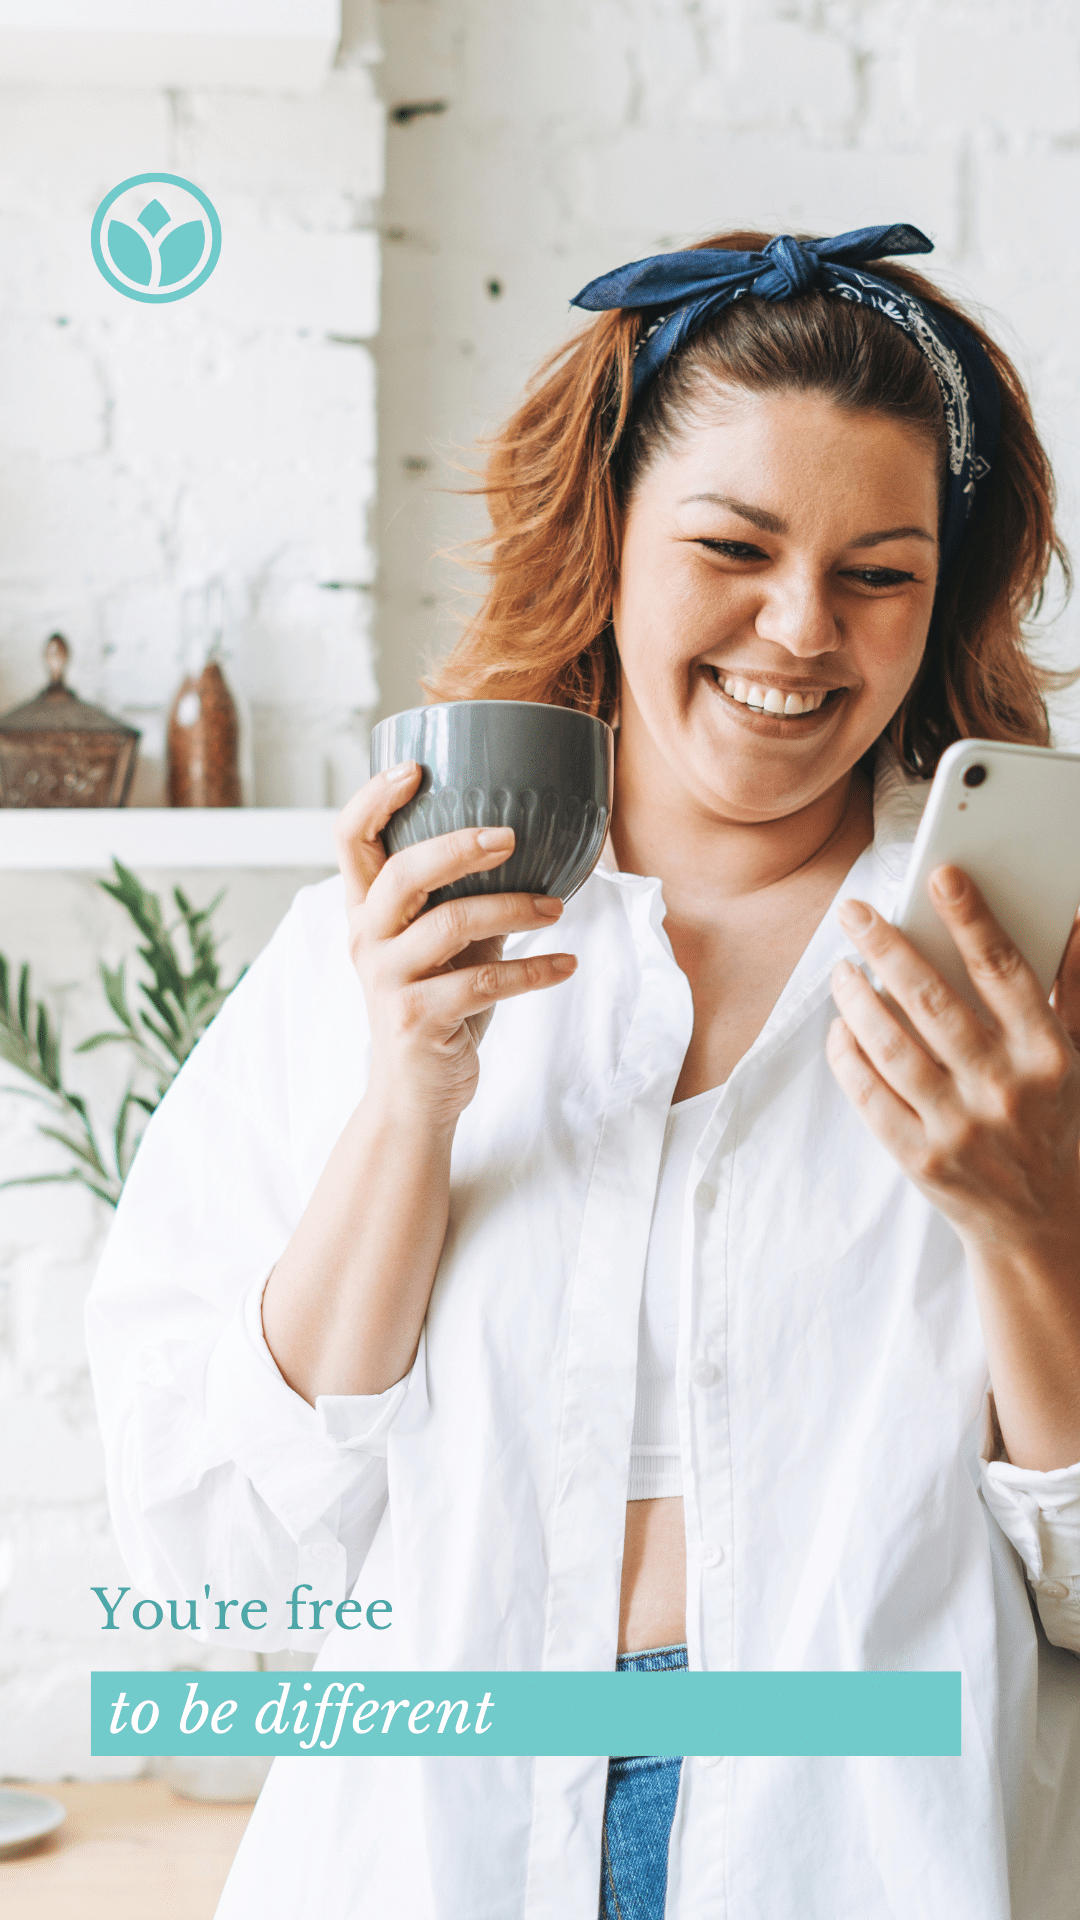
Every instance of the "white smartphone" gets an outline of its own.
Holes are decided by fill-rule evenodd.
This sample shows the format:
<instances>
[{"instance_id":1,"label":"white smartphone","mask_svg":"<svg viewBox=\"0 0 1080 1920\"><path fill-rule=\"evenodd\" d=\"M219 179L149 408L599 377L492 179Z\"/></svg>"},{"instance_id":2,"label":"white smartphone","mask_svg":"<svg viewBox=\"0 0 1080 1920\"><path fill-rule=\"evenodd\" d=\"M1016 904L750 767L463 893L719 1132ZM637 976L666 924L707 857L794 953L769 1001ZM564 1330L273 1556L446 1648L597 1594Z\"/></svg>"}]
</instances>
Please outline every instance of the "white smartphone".
<instances>
[{"instance_id":1,"label":"white smartphone","mask_svg":"<svg viewBox=\"0 0 1080 1920\"><path fill-rule=\"evenodd\" d=\"M938 866L955 863L978 885L993 915L1017 945L1049 996L1080 901L1080 753L970 739L953 744L941 758L912 850L908 874L892 921L968 1004L986 1017L959 953L927 894L928 875Z\"/></svg>"}]
</instances>

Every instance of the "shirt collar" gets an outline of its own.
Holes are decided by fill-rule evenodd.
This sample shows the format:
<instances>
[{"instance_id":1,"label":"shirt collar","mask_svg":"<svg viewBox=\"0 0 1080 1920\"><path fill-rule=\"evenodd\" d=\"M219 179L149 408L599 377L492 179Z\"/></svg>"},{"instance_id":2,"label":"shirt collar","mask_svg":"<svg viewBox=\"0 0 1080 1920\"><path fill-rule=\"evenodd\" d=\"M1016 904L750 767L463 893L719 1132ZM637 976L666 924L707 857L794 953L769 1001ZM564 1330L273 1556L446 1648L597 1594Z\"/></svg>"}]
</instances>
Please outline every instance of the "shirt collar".
<instances>
[{"instance_id":1,"label":"shirt collar","mask_svg":"<svg viewBox=\"0 0 1080 1920\"><path fill-rule=\"evenodd\" d=\"M912 843L929 796L931 782L905 770L890 742L881 740L876 750L873 804L874 822L874 852L888 880L895 882L903 878L907 868Z\"/></svg>"}]
</instances>

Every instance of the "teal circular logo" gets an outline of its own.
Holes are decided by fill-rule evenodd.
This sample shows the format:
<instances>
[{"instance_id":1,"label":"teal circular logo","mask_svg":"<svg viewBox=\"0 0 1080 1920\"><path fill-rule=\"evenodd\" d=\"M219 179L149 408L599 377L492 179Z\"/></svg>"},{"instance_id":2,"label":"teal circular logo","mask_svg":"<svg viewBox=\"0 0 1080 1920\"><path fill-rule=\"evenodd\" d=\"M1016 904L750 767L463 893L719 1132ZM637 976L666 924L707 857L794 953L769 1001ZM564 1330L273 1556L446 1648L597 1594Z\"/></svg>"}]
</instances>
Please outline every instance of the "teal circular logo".
<instances>
[{"instance_id":1,"label":"teal circular logo","mask_svg":"<svg viewBox=\"0 0 1080 1920\"><path fill-rule=\"evenodd\" d=\"M218 262L221 245L220 220L210 200L192 182L169 173L144 173L123 181L106 195L95 213L91 233L92 254L100 273L119 293L137 301L160 304L185 298L206 282Z\"/></svg>"}]
</instances>

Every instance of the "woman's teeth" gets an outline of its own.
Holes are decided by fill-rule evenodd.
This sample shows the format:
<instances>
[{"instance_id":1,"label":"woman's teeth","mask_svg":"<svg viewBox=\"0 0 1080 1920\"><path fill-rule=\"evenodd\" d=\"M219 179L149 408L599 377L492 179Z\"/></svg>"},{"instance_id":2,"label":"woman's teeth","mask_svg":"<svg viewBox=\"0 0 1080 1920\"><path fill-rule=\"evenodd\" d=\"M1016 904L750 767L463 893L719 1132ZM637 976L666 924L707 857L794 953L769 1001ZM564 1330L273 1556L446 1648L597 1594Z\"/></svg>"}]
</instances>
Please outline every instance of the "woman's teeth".
<instances>
[{"instance_id":1,"label":"woman's teeth","mask_svg":"<svg viewBox=\"0 0 1080 1920\"><path fill-rule=\"evenodd\" d=\"M812 692L786 694L775 688L766 688L740 678L728 677L721 682L723 692L739 703L764 712L789 716L815 712L821 707L829 689Z\"/></svg>"}]
</instances>

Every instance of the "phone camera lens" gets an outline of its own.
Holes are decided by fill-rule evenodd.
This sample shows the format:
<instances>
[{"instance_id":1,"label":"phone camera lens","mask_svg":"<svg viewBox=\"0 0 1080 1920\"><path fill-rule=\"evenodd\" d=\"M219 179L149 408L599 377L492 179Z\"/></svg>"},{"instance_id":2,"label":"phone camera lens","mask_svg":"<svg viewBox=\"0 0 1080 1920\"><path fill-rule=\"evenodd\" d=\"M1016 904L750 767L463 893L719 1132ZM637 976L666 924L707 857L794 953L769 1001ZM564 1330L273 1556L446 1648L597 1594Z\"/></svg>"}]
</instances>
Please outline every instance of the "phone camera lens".
<instances>
[{"instance_id":1,"label":"phone camera lens","mask_svg":"<svg viewBox=\"0 0 1080 1920\"><path fill-rule=\"evenodd\" d=\"M979 763L975 763L966 768L962 776L963 784L969 788L974 788L983 784L987 777L987 770L985 766Z\"/></svg>"}]
</instances>

